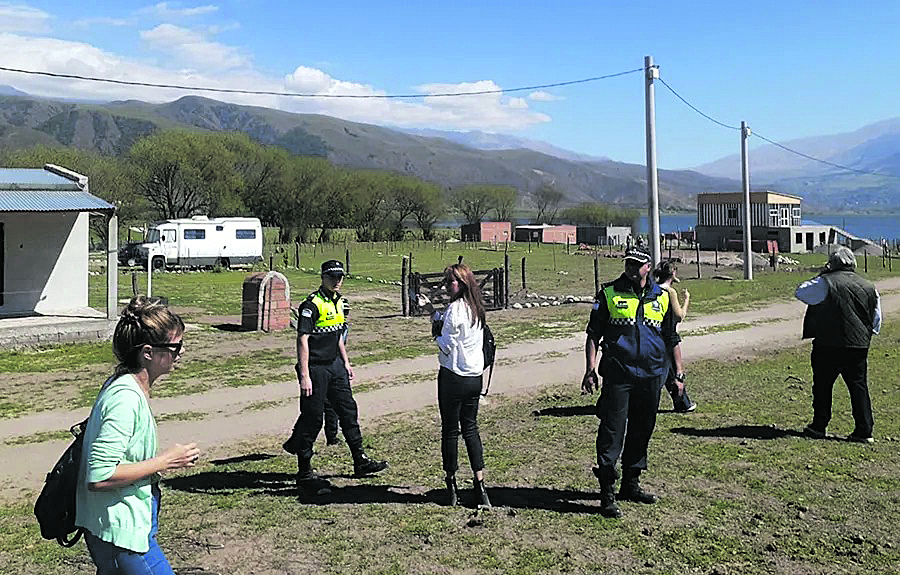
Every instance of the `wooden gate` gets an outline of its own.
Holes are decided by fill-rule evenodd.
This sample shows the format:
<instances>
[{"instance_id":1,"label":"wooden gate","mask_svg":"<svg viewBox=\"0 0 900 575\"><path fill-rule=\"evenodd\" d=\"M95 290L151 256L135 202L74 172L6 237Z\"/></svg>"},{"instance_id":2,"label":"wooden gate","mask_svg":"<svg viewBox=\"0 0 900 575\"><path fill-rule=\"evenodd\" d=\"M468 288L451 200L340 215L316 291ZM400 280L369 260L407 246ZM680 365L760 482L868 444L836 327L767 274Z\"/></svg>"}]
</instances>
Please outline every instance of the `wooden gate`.
<instances>
[{"instance_id":1,"label":"wooden gate","mask_svg":"<svg viewBox=\"0 0 900 575\"><path fill-rule=\"evenodd\" d=\"M434 273L414 273L409 274L409 315L423 315L431 312L422 305L418 296L423 295L434 309L441 309L446 307L449 302L449 296L443 286L444 272ZM504 272L503 268L495 268L488 270L473 270L472 272L481 289L485 308L489 310L501 309L507 306L508 298L505 292Z\"/></svg>"}]
</instances>

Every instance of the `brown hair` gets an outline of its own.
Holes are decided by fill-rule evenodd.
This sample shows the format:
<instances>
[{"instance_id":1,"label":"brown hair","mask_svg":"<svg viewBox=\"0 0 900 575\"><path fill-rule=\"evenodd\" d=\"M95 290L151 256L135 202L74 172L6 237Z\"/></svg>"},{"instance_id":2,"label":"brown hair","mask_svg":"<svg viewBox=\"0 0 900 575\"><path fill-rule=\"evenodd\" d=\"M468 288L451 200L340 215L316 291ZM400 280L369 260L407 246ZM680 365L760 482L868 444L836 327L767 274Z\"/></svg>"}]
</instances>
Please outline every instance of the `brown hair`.
<instances>
[{"instance_id":1,"label":"brown hair","mask_svg":"<svg viewBox=\"0 0 900 575\"><path fill-rule=\"evenodd\" d=\"M459 263L448 266L444 272L445 280L448 284L451 279L456 279L459 285L459 291L452 297L451 302L459 299L463 299L469 307L473 317L472 325L485 325L485 310L481 290L471 270L465 264Z\"/></svg>"},{"instance_id":2,"label":"brown hair","mask_svg":"<svg viewBox=\"0 0 900 575\"><path fill-rule=\"evenodd\" d=\"M677 268L676 263L670 260L662 260L653 271L653 275L655 282L659 284L664 282L675 275Z\"/></svg>"},{"instance_id":3,"label":"brown hair","mask_svg":"<svg viewBox=\"0 0 900 575\"><path fill-rule=\"evenodd\" d=\"M167 343L172 333L181 334L186 329L182 319L168 308L160 299L141 295L133 297L122 311L113 336L113 351L119 363L115 371L116 376L138 370L140 366L138 360L139 350L143 345Z\"/></svg>"}]
</instances>

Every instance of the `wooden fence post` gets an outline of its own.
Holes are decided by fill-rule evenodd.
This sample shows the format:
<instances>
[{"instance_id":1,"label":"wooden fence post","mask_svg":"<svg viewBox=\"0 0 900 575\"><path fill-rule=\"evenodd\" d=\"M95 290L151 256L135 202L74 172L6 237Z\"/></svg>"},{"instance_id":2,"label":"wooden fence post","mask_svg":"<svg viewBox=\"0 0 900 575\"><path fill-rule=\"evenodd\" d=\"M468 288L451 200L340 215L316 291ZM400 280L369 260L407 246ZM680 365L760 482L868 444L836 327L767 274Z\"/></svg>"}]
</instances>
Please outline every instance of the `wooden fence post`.
<instances>
[{"instance_id":1,"label":"wooden fence post","mask_svg":"<svg viewBox=\"0 0 900 575\"><path fill-rule=\"evenodd\" d=\"M522 290L525 291L527 290L526 285L526 258L527 257L523 256L521 262L521 280Z\"/></svg>"},{"instance_id":2,"label":"wooden fence post","mask_svg":"<svg viewBox=\"0 0 900 575\"><path fill-rule=\"evenodd\" d=\"M596 254L593 260L593 268L594 284L595 288L594 292L595 294L599 293L600 289L599 276L599 260Z\"/></svg>"},{"instance_id":3,"label":"wooden fence post","mask_svg":"<svg viewBox=\"0 0 900 575\"><path fill-rule=\"evenodd\" d=\"M350 273L351 268L350 261L350 252L349 247L345 248L345 272L348 276Z\"/></svg>"},{"instance_id":4,"label":"wooden fence post","mask_svg":"<svg viewBox=\"0 0 900 575\"><path fill-rule=\"evenodd\" d=\"M696 243L695 241L696 251L697 276L698 279L702 278L701 277L700 254L700 245L698 240Z\"/></svg>"},{"instance_id":5,"label":"wooden fence post","mask_svg":"<svg viewBox=\"0 0 900 575\"><path fill-rule=\"evenodd\" d=\"M510 276L509 278L510 272L509 257L508 253L505 253L504 258L504 298L503 305L504 309L508 308L509 304Z\"/></svg>"},{"instance_id":6,"label":"wooden fence post","mask_svg":"<svg viewBox=\"0 0 900 575\"><path fill-rule=\"evenodd\" d=\"M409 317L409 303L408 298L409 294L408 285L408 262L406 257L403 256L401 268L401 312L403 317Z\"/></svg>"}]
</instances>

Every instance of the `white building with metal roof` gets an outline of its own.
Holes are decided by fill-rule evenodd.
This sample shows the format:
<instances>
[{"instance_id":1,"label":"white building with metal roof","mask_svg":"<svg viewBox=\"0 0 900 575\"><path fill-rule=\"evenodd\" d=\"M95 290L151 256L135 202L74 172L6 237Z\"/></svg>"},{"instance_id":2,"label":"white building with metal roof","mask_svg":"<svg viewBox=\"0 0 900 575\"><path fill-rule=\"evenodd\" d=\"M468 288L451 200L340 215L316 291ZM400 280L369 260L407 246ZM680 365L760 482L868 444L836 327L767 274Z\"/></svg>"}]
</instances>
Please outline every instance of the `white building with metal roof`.
<instances>
[{"instance_id":1,"label":"white building with metal roof","mask_svg":"<svg viewBox=\"0 0 900 575\"><path fill-rule=\"evenodd\" d=\"M41 169L0 169L0 320L30 316L97 317L98 312L88 307L88 289L89 215L100 214L106 218L108 229L106 266L107 294L106 319L113 320L117 315L117 218L116 207L89 193L88 177L48 163Z\"/></svg>"}]
</instances>

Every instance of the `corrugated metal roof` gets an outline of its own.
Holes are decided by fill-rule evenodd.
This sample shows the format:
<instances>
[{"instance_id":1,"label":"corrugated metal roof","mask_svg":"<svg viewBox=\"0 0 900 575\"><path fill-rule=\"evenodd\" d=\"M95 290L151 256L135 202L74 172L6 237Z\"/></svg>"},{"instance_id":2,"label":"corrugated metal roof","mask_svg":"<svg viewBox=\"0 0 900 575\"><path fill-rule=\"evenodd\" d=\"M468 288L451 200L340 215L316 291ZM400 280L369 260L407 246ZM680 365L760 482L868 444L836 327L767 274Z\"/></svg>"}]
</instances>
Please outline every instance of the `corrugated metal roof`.
<instances>
[{"instance_id":1,"label":"corrugated metal roof","mask_svg":"<svg viewBox=\"0 0 900 575\"><path fill-rule=\"evenodd\" d=\"M5 168L0 168L0 190L17 189L28 189L43 190L62 189L77 190L81 189L77 182L43 169Z\"/></svg>"},{"instance_id":2,"label":"corrugated metal roof","mask_svg":"<svg viewBox=\"0 0 900 575\"><path fill-rule=\"evenodd\" d=\"M0 212L44 212L67 211L108 211L116 209L113 205L83 190L81 185L77 182L44 169L21 169L0 168Z\"/></svg>"},{"instance_id":3,"label":"corrugated metal roof","mask_svg":"<svg viewBox=\"0 0 900 575\"><path fill-rule=\"evenodd\" d=\"M0 189L0 212L27 212L34 211L43 212L66 211L104 211L115 210L114 206L101 199L83 191L33 190L6 190Z\"/></svg>"}]
</instances>

